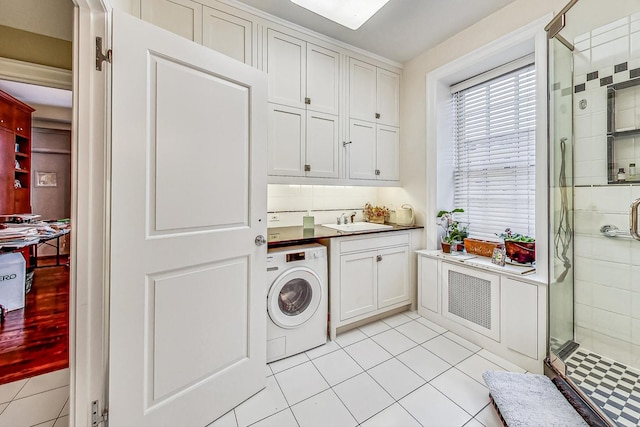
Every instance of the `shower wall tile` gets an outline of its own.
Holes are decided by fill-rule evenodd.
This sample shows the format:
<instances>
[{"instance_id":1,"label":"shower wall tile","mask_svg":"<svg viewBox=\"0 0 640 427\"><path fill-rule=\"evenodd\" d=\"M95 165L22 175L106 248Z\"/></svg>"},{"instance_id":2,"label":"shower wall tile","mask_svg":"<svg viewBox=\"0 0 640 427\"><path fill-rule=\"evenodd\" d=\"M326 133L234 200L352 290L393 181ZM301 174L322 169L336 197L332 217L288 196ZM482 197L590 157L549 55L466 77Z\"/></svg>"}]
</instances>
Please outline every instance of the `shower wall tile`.
<instances>
[{"instance_id":1,"label":"shower wall tile","mask_svg":"<svg viewBox=\"0 0 640 427\"><path fill-rule=\"evenodd\" d=\"M631 364L632 360L631 354L632 346L629 341L622 340L594 331L593 330L591 348L596 353L615 360L623 364L627 365Z\"/></svg>"},{"instance_id":2,"label":"shower wall tile","mask_svg":"<svg viewBox=\"0 0 640 427\"><path fill-rule=\"evenodd\" d=\"M589 210L593 208L591 200L592 188L590 187L575 187L574 190L574 210Z\"/></svg>"},{"instance_id":3,"label":"shower wall tile","mask_svg":"<svg viewBox=\"0 0 640 427\"><path fill-rule=\"evenodd\" d=\"M584 347L589 349L593 348L592 342L592 338L593 332L591 328L587 328L576 326L575 329L575 337L576 341Z\"/></svg>"},{"instance_id":4,"label":"shower wall tile","mask_svg":"<svg viewBox=\"0 0 640 427\"><path fill-rule=\"evenodd\" d=\"M630 199L630 186L607 186L605 187L594 187L592 198L594 210L611 213L615 212L628 214Z\"/></svg>"},{"instance_id":5,"label":"shower wall tile","mask_svg":"<svg viewBox=\"0 0 640 427\"><path fill-rule=\"evenodd\" d=\"M630 317L597 308L593 308L592 320L594 331L614 338L620 340L630 343L631 339L631 319Z\"/></svg>"},{"instance_id":6,"label":"shower wall tile","mask_svg":"<svg viewBox=\"0 0 640 427\"><path fill-rule=\"evenodd\" d=\"M627 264L605 261L593 259L591 262L591 281L594 283L611 286L615 288L627 290L631 290L631 266Z\"/></svg>"},{"instance_id":7,"label":"shower wall tile","mask_svg":"<svg viewBox=\"0 0 640 427\"><path fill-rule=\"evenodd\" d=\"M632 319L632 339L631 341L634 346L640 346L640 320L638 319ZM640 366L640 365L633 365L636 366Z\"/></svg>"},{"instance_id":8,"label":"shower wall tile","mask_svg":"<svg viewBox=\"0 0 640 427\"><path fill-rule=\"evenodd\" d=\"M640 319L640 293L638 292L633 292L632 295L632 317L635 319Z\"/></svg>"},{"instance_id":9,"label":"shower wall tile","mask_svg":"<svg viewBox=\"0 0 640 427\"><path fill-rule=\"evenodd\" d=\"M588 305L580 304L576 303L574 306L574 310L575 322L576 326L587 329L593 329L593 308Z\"/></svg>"},{"instance_id":10,"label":"shower wall tile","mask_svg":"<svg viewBox=\"0 0 640 427\"><path fill-rule=\"evenodd\" d=\"M574 283L574 300L576 303L591 306L593 305L593 287L594 285L589 282L581 280L576 280Z\"/></svg>"},{"instance_id":11,"label":"shower wall tile","mask_svg":"<svg viewBox=\"0 0 640 427\"><path fill-rule=\"evenodd\" d=\"M595 284L592 286L593 306L596 308L621 315L623 315L627 322L631 314L631 291L618 289L612 287Z\"/></svg>"}]
</instances>

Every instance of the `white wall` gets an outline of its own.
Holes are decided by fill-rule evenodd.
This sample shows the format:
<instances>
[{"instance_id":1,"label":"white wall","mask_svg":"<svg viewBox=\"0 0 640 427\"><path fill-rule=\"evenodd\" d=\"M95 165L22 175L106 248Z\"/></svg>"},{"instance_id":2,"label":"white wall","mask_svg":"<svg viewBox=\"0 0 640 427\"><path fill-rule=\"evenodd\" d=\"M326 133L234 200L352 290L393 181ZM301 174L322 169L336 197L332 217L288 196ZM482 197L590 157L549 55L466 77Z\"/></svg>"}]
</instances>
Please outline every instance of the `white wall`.
<instances>
[{"instance_id":1,"label":"white wall","mask_svg":"<svg viewBox=\"0 0 640 427\"><path fill-rule=\"evenodd\" d=\"M74 6L72 0L1 0L0 26L1 25L69 41L72 41L73 35L73 10Z\"/></svg>"},{"instance_id":2,"label":"white wall","mask_svg":"<svg viewBox=\"0 0 640 427\"><path fill-rule=\"evenodd\" d=\"M379 202L385 204L395 204L410 203L416 210L416 223L428 226L425 222L427 209L435 211L436 206L428 206L427 194L436 190L427 188L426 181L426 98L426 74L494 41L550 13L554 15L565 6L567 0L539 0L534 2L527 0L518 0L433 48L404 64L401 92L401 153L400 157L402 189L381 189Z\"/></svg>"},{"instance_id":3,"label":"white wall","mask_svg":"<svg viewBox=\"0 0 640 427\"><path fill-rule=\"evenodd\" d=\"M349 214L356 212L356 220L362 220L362 213L365 203L370 203L374 205L378 203L378 188L372 187L328 186L294 185L283 185L269 184L268 189L268 227L302 226L302 218L309 210L315 218L315 224L334 223L337 217L344 213ZM278 216L279 220L273 220L274 213Z\"/></svg>"}]
</instances>

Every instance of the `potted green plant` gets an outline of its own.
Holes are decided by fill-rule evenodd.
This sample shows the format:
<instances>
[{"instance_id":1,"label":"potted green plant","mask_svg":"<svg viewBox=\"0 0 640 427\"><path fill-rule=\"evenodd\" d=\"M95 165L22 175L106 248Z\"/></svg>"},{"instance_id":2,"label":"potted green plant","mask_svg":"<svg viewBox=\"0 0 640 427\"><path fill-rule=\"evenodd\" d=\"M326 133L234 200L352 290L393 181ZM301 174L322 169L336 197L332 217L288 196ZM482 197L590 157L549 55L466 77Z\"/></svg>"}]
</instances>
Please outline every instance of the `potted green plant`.
<instances>
[{"instance_id":1,"label":"potted green plant","mask_svg":"<svg viewBox=\"0 0 640 427\"><path fill-rule=\"evenodd\" d=\"M504 240L505 244L506 254L512 261L520 263L532 263L535 259L535 238L526 235L513 232L509 227L504 232L495 234Z\"/></svg>"},{"instance_id":2,"label":"potted green plant","mask_svg":"<svg viewBox=\"0 0 640 427\"><path fill-rule=\"evenodd\" d=\"M442 251L446 253L451 253L451 245L455 245L456 250L461 251L463 248L463 241L468 235L468 225L464 225L458 221L454 219L454 214L464 212L463 208L455 208L454 210L448 211L441 210L437 215L437 223L444 229L444 235L441 240Z\"/></svg>"}]
</instances>

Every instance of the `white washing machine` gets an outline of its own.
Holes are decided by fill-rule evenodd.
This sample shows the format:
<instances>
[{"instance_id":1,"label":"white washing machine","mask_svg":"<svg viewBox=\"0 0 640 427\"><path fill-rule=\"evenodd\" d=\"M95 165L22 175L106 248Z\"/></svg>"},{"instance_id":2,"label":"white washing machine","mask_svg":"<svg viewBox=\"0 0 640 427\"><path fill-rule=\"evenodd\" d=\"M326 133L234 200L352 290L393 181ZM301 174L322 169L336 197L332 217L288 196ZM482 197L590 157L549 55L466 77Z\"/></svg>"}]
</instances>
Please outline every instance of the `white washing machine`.
<instances>
[{"instance_id":1,"label":"white washing machine","mask_svg":"<svg viewBox=\"0 0 640 427\"><path fill-rule=\"evenodd\" d=\"M327 263L326 247L318 244L309 244L269 249L267 257L267 314L267 363L303 352L326 343L327 337L328 296Z\"/></svg>"}]
</instances>

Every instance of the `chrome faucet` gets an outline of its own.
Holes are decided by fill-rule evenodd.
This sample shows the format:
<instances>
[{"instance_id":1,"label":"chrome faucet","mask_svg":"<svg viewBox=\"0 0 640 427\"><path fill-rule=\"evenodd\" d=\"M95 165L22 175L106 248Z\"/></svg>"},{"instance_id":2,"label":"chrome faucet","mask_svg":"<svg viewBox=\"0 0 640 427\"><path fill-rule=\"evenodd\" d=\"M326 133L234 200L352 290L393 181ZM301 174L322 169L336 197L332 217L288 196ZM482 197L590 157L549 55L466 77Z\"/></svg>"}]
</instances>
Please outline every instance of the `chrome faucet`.
<instances>
[{"instance_id":1,"label":"chrome faucet","mask_svg":"<svg viewBox=\"0 0 640 427\"><path fill-rule=\"evenodd\" d=\"M347 218L346 213L342 213L338 218L337 216L337 221L336 219L338 225L343 224L347 224L348 222Z\"/></svg>"}]
</instances>

